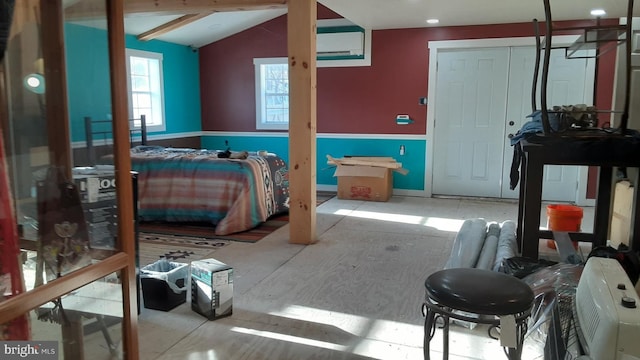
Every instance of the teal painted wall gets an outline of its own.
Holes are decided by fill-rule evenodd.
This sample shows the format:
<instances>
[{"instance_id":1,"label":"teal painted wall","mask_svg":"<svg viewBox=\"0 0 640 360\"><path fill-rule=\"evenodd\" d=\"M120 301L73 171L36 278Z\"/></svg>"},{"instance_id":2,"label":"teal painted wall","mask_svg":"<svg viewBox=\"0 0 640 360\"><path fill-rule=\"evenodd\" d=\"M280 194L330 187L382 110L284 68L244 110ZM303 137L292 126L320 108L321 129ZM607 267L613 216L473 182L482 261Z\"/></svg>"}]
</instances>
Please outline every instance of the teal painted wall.
<instances>
[{"instance_id":1,"label":"teal painted wall","mask_svg":"<svg viewBox=\"0 0 640 360\"><path fill-rule=\"evenodd\" d=\"M107 36L106 31L89 27L72 24L65 24L65 46L67 66L67 79L69 111L72 141L81 141L85 140L83 119L87 115L97 119L105 119L111 112L110 78ZM199 71L199 57L197 52L193 52L189 47L155 40L140 43L133 35L127 35L125 39L126 48L163 53L164 96L166 131L151 133L155 135L202 131L201 118Z\"/></svg>"},{"instance_id":2,"label":"teal painted wall","mask_svg":"<svg viewBox=\"0 0 640 360\"><path fill-rule=\"evenodd\" d=\"M83 119L86 115L96 119L106 119L108 114L112 114L111 103L111 95L107 32L99 29L66 23L64 28L65 36L65 45L67 69L68 106L72 141L78 141L85 140Z\"/></svg>"},{"instance_id":3,"label":"teal painted wall","mask_svg":"<svg viewBox=\"0 0 640 360\"><path fill-rule=\"evenodd\" d=\"M393 185L395 189L417 190L424 191L426 158L426 140L390 139L354 139L332 138L318 138L316 143L317 149L317 185L337 185L337 179L333 176L335 167L327 164L327 155L337 158L343 157L347 155L392 157L403 164L403 168L410 170L406 176L395 172ZM202 137L202 148L217 150L226 150L225 141L227 141L231 150L240 151L245 150L249 151L266 150L278 154L289 164L288 137L235 136L219 135L207 135ZM399 150L401 145L405 145L405 156L399 156Z\"/></svg>"},{"instance_id":4,"label":"teal painted wall","mask_svg":"<svg viewBox=\"0 0 640 360\"><path fill-rule=\"evenodd\" d=\"M187 46L174 44L155 40L144 42L138 41L133 35L127 35L125 39L126 48L163 53L164 98L165 110L165 119L168 127L165 132L151 133L156 135L198 131L202 131L201 118L200 85L199 54Z\"/></svg>"},{"instance_id":5,"label":"teal painted wall","mask_svg":"<svg viewBox=\"0 0 640 360\"><path fill-rule=\"evenodd\" d=\"M426 155L426 140L390 139L352 139L330 138L318 138L317 143L317 184L337 185L337 179L333 177L334 169L328 165L326 155L338 158L349 155L356 156L371 156L392 157L402 164L403 168L409 170L408 174L404 175L394 172L393 189L424 190ZM400 157L399 152L401 144L405 146L405 155Z\"/></svg>"}]
</instances>

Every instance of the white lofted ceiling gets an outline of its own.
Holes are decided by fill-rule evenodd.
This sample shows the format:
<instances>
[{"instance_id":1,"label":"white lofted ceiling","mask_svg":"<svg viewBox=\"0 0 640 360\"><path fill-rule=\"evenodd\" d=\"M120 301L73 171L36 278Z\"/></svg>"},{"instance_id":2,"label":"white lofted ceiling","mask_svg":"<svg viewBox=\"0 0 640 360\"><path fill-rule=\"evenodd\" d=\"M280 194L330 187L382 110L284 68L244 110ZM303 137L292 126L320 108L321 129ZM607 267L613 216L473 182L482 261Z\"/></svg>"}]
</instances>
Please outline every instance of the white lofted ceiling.
<instances>
[{"instance_id":1,"label":"white lofted ceiling","mask_svg":"<svg viewBox=\"0 0 640 360\"><path fill-rule=\"evenodd\" d=\"M318 1L359 25L376 29L412 28L429 26L425 21L430 18L436 18L440 20L438 26L455 26L481 24L491 24L521 22L527 22L535 18L544 20L544 6L542 0L448 0L444 1L422 0L320 0ZM621 17L626 16L627 6L627 0L549 0L554 20L562 20L585 19L591 18L590 10L596 8L604 9L607 13L607 17ZM636 9L635 13L640 17L640 9Z\"/></svg>"},{"instance_id":2,"label":"white lofted ceiling","mask_svg":"<svg viewBox=\"0 0 640 360\"><path fill-rule=\"evenodd\" d=\"M425 22L430 18L436 18L440 21L436 26L454 26L524 22L530 21L534 18L544 19L544 9L542 0L449 0L445 1L423 0L319 0L319 2L337 13L359 25L373 30L386 29L434 27ZM238 11L215 13L156 37L160 40L189 46L198 47L214 42L286 13L286 8L278 9ZM596 8L604 9L607 13L606 18L626 16L627 0L550 0L554 20L591 19L590 10ZM138 35L177 18L182 15L171 15L155 16L140 14L135 14L125 17L125 30L127 34ZM640 17L640 10L635 8L634 15Z\"/></svg>"},{"instance_id":3,"label":"white lofted ceiling","mask_svg":"<svg viewBox=\"0 0 640 360\"><path fill-rule=\"evenodd\" d=\"M214 42L262 23L287 13L286 7L282 9L259 10L243 11L219 12L214 13L194 22L178 28L157 37L156 39L178 44L190 46L197 48L210 43ZM183 15L167 15L157 16L133 15L125 17L125 33L133 35L138 35L156 27L178 18Z\"/></svg>"}]
</instances>

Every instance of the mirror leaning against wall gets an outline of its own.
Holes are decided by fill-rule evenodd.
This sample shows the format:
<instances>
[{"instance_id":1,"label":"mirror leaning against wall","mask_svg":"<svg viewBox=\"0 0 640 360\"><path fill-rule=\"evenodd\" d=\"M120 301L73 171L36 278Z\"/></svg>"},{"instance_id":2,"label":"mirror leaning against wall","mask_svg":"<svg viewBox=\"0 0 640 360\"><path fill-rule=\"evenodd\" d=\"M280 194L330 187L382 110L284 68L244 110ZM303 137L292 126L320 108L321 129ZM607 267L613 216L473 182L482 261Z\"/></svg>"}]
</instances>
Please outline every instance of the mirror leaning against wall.
<instances>
[{"instance_id":1,"label":"mirror leaning against wall","mask_svg":"<svg viewBox=\"0 0 640 360\"><path fill-rule=\"evenodd\" d=\"M0 0L0 199L0 284L3 294L0 301L0 358L18 354L2 351L27 351L34 346L57 359L137 358L137 339L133 330L136 324L135 264L134 256L122 251L134 241L132 223L120 224L115 220L127 205L118 204L119 192L131 193L130 186L115 187L118 171L113 164L114 155L118 159L114 145L116 118L111 85L114 74L109 42L114 20L107 21L107 13L117 11L117 1L15 0ZM86 130L86 119L100 120L90 135ZM98 144L98 156L89 156L88 143ZM100 157L109 157L109 165L99 163ZM124 39L119 46L124 55Z\"/></svg>"}]
</instances>

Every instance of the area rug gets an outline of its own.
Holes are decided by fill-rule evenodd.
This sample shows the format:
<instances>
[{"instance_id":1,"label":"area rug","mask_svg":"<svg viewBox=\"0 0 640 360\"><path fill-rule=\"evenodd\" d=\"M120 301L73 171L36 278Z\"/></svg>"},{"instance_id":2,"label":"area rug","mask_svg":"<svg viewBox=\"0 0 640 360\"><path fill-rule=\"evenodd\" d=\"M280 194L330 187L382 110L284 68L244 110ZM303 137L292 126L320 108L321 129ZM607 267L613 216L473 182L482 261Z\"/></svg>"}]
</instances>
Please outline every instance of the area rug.
<instances>
[{"instance_id":1,"label":"area rug","mask_svg":"<svg viewBox=\"0 0 640 360\"><path fill-rule=\"evenodd\" d=\"M289 222L289 218L288 213L273 216L263 223L250 230L242 232L221 236L215 235L215 226L209 223L180 223L158 222L144 222L139 224L140 231L166 235L170 234L182 236L209 239L216 239L247 242L255 242L263 238ZM334 197L336 192L317 192L317 206Z\"/></svg>"},{"instance_id":2,"label":"area rug","mask_svg":"<svg viewBox=\"0 0 640 360\"><path fill-rule=\"evenodd\" d=\"M212 257L212 255L216 250L229 244L229 240L213 239L208 239L200 237L173 235L144 232L139 233L139 262L141 267L151 264L160 259L166 259L170 261L187 263L194 260L198 260Z\"/></svg>"}]
</instances>

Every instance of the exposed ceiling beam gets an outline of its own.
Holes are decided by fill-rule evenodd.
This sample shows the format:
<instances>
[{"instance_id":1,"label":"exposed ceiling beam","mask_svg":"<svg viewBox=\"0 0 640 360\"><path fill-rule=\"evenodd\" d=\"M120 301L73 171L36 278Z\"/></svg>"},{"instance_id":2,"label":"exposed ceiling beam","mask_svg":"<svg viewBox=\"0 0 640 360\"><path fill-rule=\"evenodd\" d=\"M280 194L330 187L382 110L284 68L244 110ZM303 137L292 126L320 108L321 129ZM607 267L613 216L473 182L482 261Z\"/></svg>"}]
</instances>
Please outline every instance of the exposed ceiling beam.
<instances>
[{"instance_id":1,"label":"exposed ceiling beam","mask_svg":"<svg viewBox=\"0 0 640 360\"><path fill-rule=\"evenodd\" d=\"M124 4L124 11L125 15L141 14L148 15L164 15L187 14L206 12L215 12L271 9L280 8L286 8L289 0L127 0ZM105 0L85 0L74 4L65 8L65 19L84 19L100 17L105 17Z\"/></svg>"},{"instance_id":2,"label":"exposed ceiling beam","mask_svg":"<svg viewBox=\"0 0 640 360\"><path fill-rule=\"evenodd\" d=\"M130 13L136 13L159 12L164 13L169 12L174 13L179 12L186 13L190 13L206 11L232 11L269 9L286 7L288 0L129 0L125 2L125 14Z\"/></svg>"},{"instance_id":3,"label":"exposed ceiling beam","mask_svg":"<svg viewBox=\"0 0 640 360\"><path fill-rule=\"evenodd\" d=\"M161 35L198 20L210 15L214 12L209 11L201 13L185 15L147 31L137 36L137 39L141 41L148 41L153 39Z\"/></svg>"}]
</instances>

